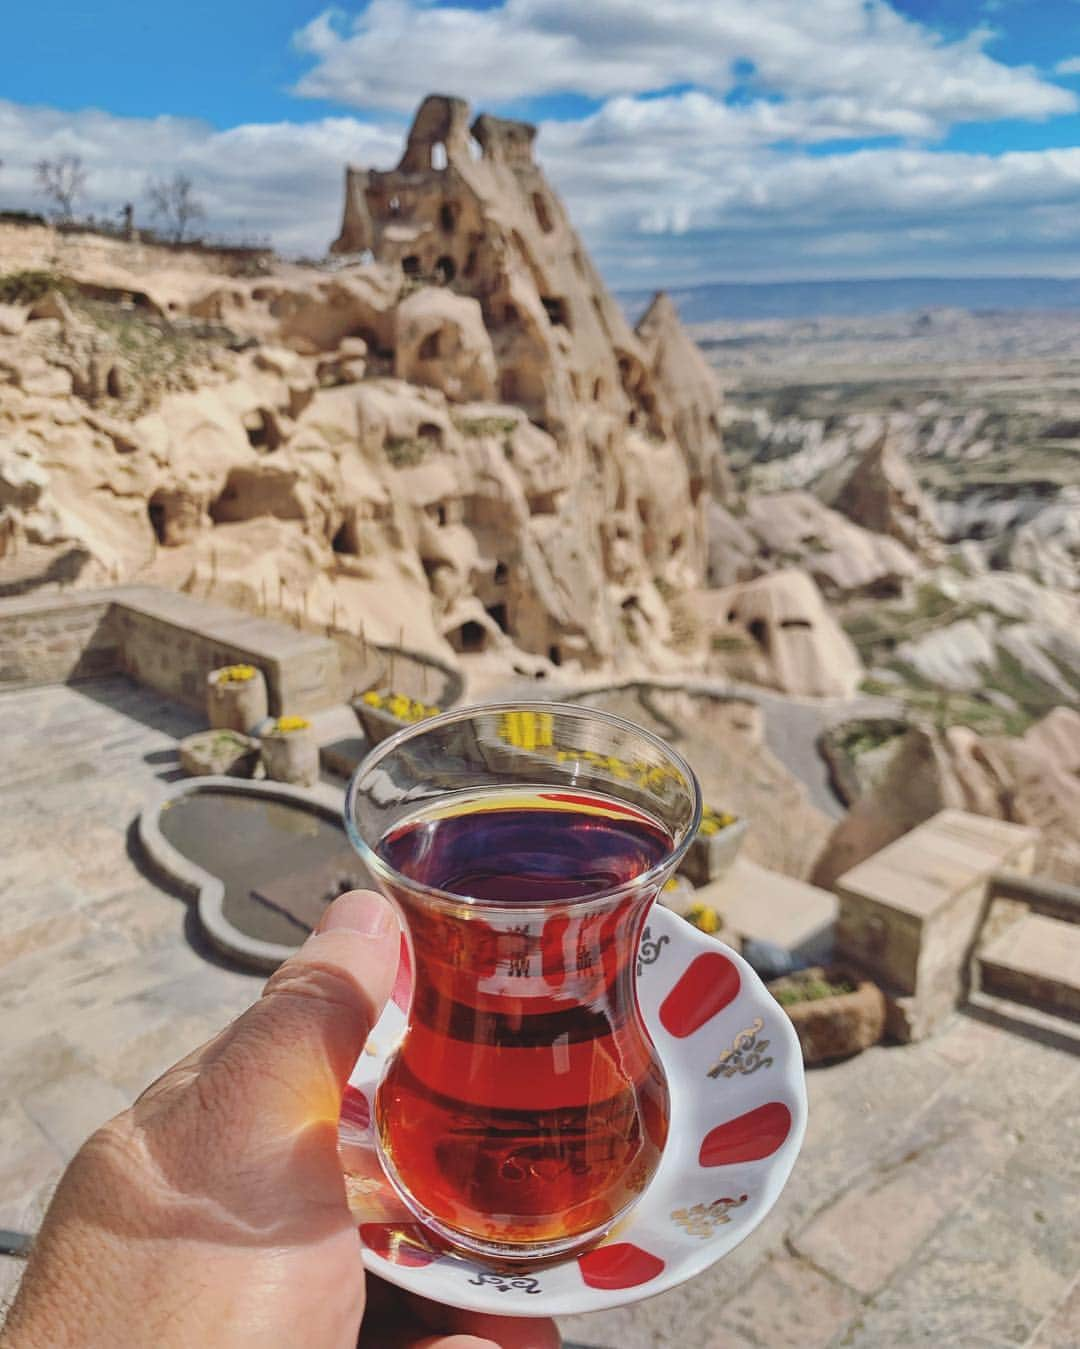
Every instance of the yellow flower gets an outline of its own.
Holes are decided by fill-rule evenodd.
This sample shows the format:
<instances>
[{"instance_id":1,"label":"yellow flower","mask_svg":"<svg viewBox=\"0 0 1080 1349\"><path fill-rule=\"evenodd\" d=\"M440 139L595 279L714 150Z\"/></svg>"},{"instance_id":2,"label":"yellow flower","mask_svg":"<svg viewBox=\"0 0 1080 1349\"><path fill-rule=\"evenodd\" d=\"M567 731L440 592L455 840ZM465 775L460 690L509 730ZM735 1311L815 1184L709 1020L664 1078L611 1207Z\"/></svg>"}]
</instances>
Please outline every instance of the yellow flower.
<instances>
[{"instance_id":1,"label":"yellow flower","mask_svg":"<svg viewBox=\"0 0 1080 1349\"><path fill-rule=\"evenodd\" d=\"M685 917L689 922L703 932L710 935L714 934L720 929L720 919L715 909L710 906L696 903L687 910Z\"/></svg>"},{"instance_id":2,"label":"yellow flower","mask_svg":"<svg viewBox=\"0 0 1080 1349\"><path fill-rule=\"evenodd\" d=\"M396 718L400 720L407 720L412 701L403 695L394 693L390 695L385 702L386 709Z\"/></svg>"},{"instance_id":3,"label":"yellow flower","mask_svg":"<svg viewBox=\"0 0 1080 1349\"><path fill-rule=\"evenodd\" d=\"M307 729L311 723L304 717L291 715L277 718L275 722L275 729L278 733L286 734Z\"/></svg>"},{"instance_id":4,"label":"yellow flower","mask_svg":"<svg viewBox=\"0 0 1080 1349\"><path fill-rule=\"evenodd\" d=\"M706 805L703 810L701 823L699 827L699 833L706 836L711 836L730 826L736 822L737 817L727 812L718 812Z\"/></svg>"},{"instance_id":5,"label":"yellow flower","mask_svg":"<svg viewBox=\"0 0 1080 1349\"><path fill-rule=\"evenodd\" d=\"M513 746L529 750L552 747L553 741L553 715L546 713L536 713L529 711L504 713L500 718L499 731L500 737Z\"/></svg>"},{"instance_id":6,"label":"yellow flower","mask_svg":"<svg viewBox=\"0 0 1080 1349\"><path fill-rule=\"evenodd\" d=\"M251 664L236 664L222 668L219 672L219 681L223 683L240 683L249 681L256 676L258 670Z\"/></svg>"},{"instance_id":7,"label":"yellow flower","mask_svg":"<svg viewBox=\"0 0 1080 1349\"><path fill-rule=\"evenodd\" d=\"M361 699L366 705L377 708L382 706L383 702L382 696L374 690L369 690L363 694Z\"/></svg>"}]
</instances>

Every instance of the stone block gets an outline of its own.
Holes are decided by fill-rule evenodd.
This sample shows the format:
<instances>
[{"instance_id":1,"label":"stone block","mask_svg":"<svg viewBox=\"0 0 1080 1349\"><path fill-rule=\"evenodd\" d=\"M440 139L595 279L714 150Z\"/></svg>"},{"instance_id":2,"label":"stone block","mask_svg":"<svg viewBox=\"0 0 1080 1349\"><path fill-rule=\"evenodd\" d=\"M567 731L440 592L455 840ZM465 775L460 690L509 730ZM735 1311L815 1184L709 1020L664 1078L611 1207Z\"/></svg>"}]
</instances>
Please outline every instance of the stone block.
<instances>
[{"instance_id":1,"label":"stone block","mask_svg":"<svg viewBox=\"0 0 1080 1349\"><path fill-rule=\"evenodd\" d=\"M716 1349L725 1349L732 1341L727 1327L752 1343L771 1346L797 1345L802 1349L826 1349L859 1312L861 1302L850 1290L828 1278L797 1257L783 1255L768 1261L745 1288L741 1289L725 1306L722 1315L723 1330L709 1344Z\"/></svg>"},{"instance_id":2,"label":"stone block","mask_svg":"<svg viewBox=\"0 0 1080 1349\"><path fill-rule=\"evenodd\" d=\"M986 911L988 880L996 870L1006 868L1027 874L1033 869L1038 832L1034 829L947 809L841 876L836 887L839 904L836 938L838 953L874 976L890 996L890 1032L908 1040L929 1033L956 1004L964 991L969 960L979 925Z\"/></svg>"},{"instance_id":3,"label":"stone block","mask_svg":"<svg viewBox=\"0 0 1080 1349\"><path fill-rule=\"evenodd\" d=\"M339 703L341 674L338 648L332 640L179 593L146 587L131 587L113 592L123 638L123 668L137 679L202 712L204 706L206 677L215 668L236 663L252 663L262 670L267 681L271 714L305 714Z\"/></svg>"},{"instance_id":4,"label":"stone block","mask_svg":"<svg viewBox=\"0 0 1080 1349\"><path fill-rule=\"evenodd\" d=\"M871 1295L889 1281L923 1245L942 1221L968 1198L972 1189L1011 1146L1000 1127L970 1114L961 1122L954 1118L933 1118L902 1140L903 1152L889 1164L886 1160L817 1215L794 1239L794 1251L862 1295Z\"/></svg>"},{"instance_id":5,"label":"stone block","mask_svg":"<svg viewBox=\"0 0 1080 1349\"><path fill-rule=\"evenodd\" d=\"M344 737L320 746L320 759L323 769L339 777L347 779L351 778L370 749L369 743L365 737L357 735Z\"/></svg>"},{"instance_id":6,"label":"stone block","mask_svg":"<svg viewBox=\"0 0 1080 1349\"><path fill-rule=\"evenodd\" d=\"M8 1099L0 1116L0 1204L6 1204L19 1199L35 1188L54 1180L60 1174L66 1158L30 1117L19 1102Z\"/></svg>"},{"instance_id":7,"label":"stone block","mask_svg":"<svg viewBox=\"0 0 1080 1349\"><path fill-rule=\"evenodd\" d=\"M880 1040L884 1030L886 1016L885 999L880 989L870 981L851 975L840 967L813 967L769 984L769 990L779 1001L786 990L796 991L808 982L826 981L834 985L851 984L851 991L797 1002L780 1001L798 1034L805 1064L812 1065L851 1055L866 1049Z\"/></svg>"},{"instance_id":8,"label":"stone block","mask_svg":"<svg viewBox=\"0 0 1080 1349\"><path fill-rule=\"evenodd\" d=\"M179 749L180 764L188 776L218 775L248 778L252 776L259 761L260 747L258 740L234 730L214 730L198 733L181 741Z\"/></svg>"},{"instance_id":9,"label":"stone block","mask_svg":"<svg viewBox=\"0 0 1080 1349\"><path fill-rule=\"evenodd\" d=\"M1030 1349L1075 1349L1080 1343L1080 1276L1078 1276L1065 1299L1043 1323L1030 1344Z\"/></svg>"},{"instance_id":10,"label":"stone block","mask_svg":"<svg viewBox=\"0 0 1080 1349\"><path fill-rule=\"evenodd\" d=\"M991 993L1038 1005L1058 1014L1080 1019L1080 926L1036 914L1028 914L983 949L978 958L982 988Z\"/></svg>"},{"instance_id":11,"label":"stone block","mask_svg":"<svg viewBox=\"0 0 1080 1349\"><path fill-rule=\"evenodd\" d=\"M70 1158L91 1133L130 1104L130 1098L114 1085L89 1072L85 1071L58 1078L24 1097L23 1104L27 1113L56 1150L66 1158Z\"/></svg>"},{"instance_id":12,"label":"stone block","mask_svg":"<svg viewBox=\"0 0 1080 1349\"><path fill-rule=\"evenodd\" d=\"M119 645L106 592L85 592L80 595L22 597L0 601L0 684L14 686L59 683L111 673L119 669Z\"/></svg>"},{"instance_id":13,"label":"stone block","mask_svg":"<svg viewBox=\"0 0 1080 1349\"><path fill-rule=\"evenodd\" d=\"M1043 1093L1037 1104L1040 1118L1004 1162L990 1169L980 1184L973 1183L971 1168L964 1167L967 1195L937 1230L919 1246L912 1261L877 1295L845 1342L853 1349L875 1349L895 1345L961 1346L965 1349L997 1349L1001 1346L1037 1344L1036 1332L1067 1302L1080 1260L1080 1234L1074 1217L1080 1170L1075 1138L1080 1092ZM928 1188L939 1182L937 1166L925 1177ZM1078 1342L1075 1338L1063 1341L1073 1349ZM1059 1074L1068 1060L1058 1060Z\"/></svg>"},{"instance_id":14,"label":"stone block","mask_svg":"<svg viewBox=\"0 0 1080 1349\"><path fill-rule=\"evenodd\" d=\"M735 821L712 832L708 832L704 824L695 837L686 854L680 870L694 885L704 885L722 878L730 870L736 859L748 826L746 819Z\"/></svg>"},{"instance_id":15,"label":"stone block","mask_svg":"<svg viewBox=\"0 0 1080 1349\"><path fill-rule=\"evenodd\" d=\"M726 931L732 933L746 958L770 978L790 970L827 957L832 947L837 901L827 890L766 868L740 855L723 878L695 890L694 901L716 909Z\"/></svg>"}]
</instances>

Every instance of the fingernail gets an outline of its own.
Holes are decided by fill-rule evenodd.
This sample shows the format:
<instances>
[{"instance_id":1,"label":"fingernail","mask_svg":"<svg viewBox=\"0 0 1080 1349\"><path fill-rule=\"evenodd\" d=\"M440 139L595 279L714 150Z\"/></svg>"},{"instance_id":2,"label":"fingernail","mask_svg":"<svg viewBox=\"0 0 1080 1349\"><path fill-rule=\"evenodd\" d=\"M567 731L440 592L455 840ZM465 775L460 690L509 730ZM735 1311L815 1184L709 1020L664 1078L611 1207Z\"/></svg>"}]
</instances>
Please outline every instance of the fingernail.
<instances>
[{"instance_id":1,"label":"fingernail","mask_svg":"<svg viewBox=\"0 0 1080 1349\"><path fill-rule=\"evenodd\" d=\"M372 938L384 935L397 922L394 913L387 901L374 892L355 892L341 896L332 903L324 913L316 929L319 933L334 930L348 930Z\"/></svg>"}]
</instances>

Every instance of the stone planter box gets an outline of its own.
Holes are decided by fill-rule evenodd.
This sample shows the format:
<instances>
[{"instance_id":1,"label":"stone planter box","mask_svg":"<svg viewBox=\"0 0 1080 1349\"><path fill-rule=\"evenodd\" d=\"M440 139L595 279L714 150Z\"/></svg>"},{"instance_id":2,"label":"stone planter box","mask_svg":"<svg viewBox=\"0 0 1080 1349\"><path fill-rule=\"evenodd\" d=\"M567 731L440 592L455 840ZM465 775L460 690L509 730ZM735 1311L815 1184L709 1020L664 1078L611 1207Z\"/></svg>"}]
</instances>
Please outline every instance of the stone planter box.
<instances>
[{"instance_id":1,"label":"stone planter box","mask_svg":"<svg viewBox=\"0 0 1080 1349\"><path fill-rule=\"evenodd\" d=\"M262 735L261 746L262 759L268 779L298 786L314 786L319 780L319 748L310 726L284 731L276 729L276 723Z\"/></svg>"},{"instance_id":2,"label":"stone planter box","mask_svg":"<svg viewBox=\"0 0 1080 1349\"><path fill-rule=\"evenodd\" d=\"M732 823L724 826L711 833L700 830L689 847L679 872L696 886L703 886L724 876L734 863L748 827L747 820L737 819Z\"/></svg>"},{"instance_id":3,"label":"stone planter box","mask_svg":"<svg viewBox=\"0 0 1080 1349\"><path fill-rule=\"evenodd\" d=\"M246 734L251 733L268 716L268 698L266 682L262 672L253 666L215 668L207 677L207 714L211 727L217 729L229 729ZM246 679L229 678L230 672L238 669L249 669L254 672Z\"/></svg>"},{"instance_id":4,"label":"stone planter box","mask_svg":"<svg viewBox=\"0 0 1080 1349\"><path fill-rule=\"evenodd\" d=\"M785 993L796 992L811 982L849 983L855 991L782 1004L798 1035L806 1064L811 1065L849 1056L866 1049L880 1040L884 1031L886 1010L884 995L874 983L840 966L811 968L770 982L767 989L779 1000Z\"/></svg>"},{"instance_id":5,"label":"stone planter box","mask_svg":"<svg viewBox=\"0 0 1080 1349\"><path fill-rule=\"evenodd\" d=\"M362 696L350 702L370 745L374 746L396 733L425 719L398 715L393 709L395 699L403 696L383 691L375 691L374 696L382 700L383 706L367 700ZM436 716L441 709L430 706L428 716ZM420 705L403 697L403 702L412 702L414 707Z\"/></svg>"},{"instance_id":6,"label":"stone planter box","mask_svg":"<svg viewBox=\"0 0 1080 1349\"><path fill-rule=\"evenodd\" d=\"M181 741L179 749L181 766L189 776L205 776L210 775L251 778L259 762L260 748L258 740L233 730L217 729L194 734Z\"/></svg>"}]
</instances>

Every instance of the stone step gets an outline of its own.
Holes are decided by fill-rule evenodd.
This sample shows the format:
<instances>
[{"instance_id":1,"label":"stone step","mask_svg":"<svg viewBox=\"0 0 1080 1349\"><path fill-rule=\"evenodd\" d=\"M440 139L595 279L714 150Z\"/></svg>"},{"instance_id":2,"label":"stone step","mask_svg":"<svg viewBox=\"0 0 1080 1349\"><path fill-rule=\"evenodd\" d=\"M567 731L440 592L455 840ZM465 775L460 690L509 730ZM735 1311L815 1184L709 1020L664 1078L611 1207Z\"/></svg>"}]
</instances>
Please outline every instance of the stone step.
<instances>
[{"instance_id":1,"label":"stone step","mask_svg":"<svg viewBox=\"0 0 1080 1349\"><path fill-rule=\"evenodd\" d=\"M1080 1021L1027 1004L972 988L965 1004L966 1012L984 1022L998 1027L1011 1034L1023 1036L1080 1058Z\"/></svg>"},{"instance_id":2,"label":"stone step","mask_svg":"<svg viewBox=\"0 0 1080 1349\"><path fill-rule=\"evenodd\" d=\"M1031 1004L1068 1018L1080 1020L1080 926L1036 914L1028 914L1003 932L978 954L979 986L987 993Z\"/></svg>"}]
</instances>

